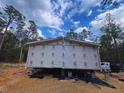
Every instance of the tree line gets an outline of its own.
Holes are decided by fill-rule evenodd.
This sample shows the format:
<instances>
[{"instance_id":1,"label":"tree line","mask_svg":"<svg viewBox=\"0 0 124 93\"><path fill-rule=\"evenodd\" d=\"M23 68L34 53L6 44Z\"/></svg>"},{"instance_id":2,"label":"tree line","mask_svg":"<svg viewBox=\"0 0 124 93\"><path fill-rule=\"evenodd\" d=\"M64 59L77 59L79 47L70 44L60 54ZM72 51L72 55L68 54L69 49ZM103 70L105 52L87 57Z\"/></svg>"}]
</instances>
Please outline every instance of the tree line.
<instances>
[{"instance_id":1,"label":"tree line","mask_svg":"<svg viewBox=\"0 0 124 93\"><path fill-rule=\"evenodd\" d=\"M102 36L100 38L100 46L101 44L100 48L101 60L104 61L108 61L112 63L110 64L120 65L121 68L124 68L124 31L121 31L124 29L121 29L120 24L117 24L119 23L115 21L113 16L109 13L107 13L105 19L104 24L101 28Z\"/></svg>"},{"instance_id":2,"label":"tree line","mask_svg":"<svg viewBox=\"0 0 124 93\"><path fill-rule=\"evenodd\" d=\"M10 5L9 7L7 4L7 6L1 9L0 12L0 60L5 61L18 61L19 58L21 62L21 60L22 50L25 43L32 41L35 41L39 39L42 39L39 35L37 31L37 27L36 23L32 20L29 20L27 24L26 25L26 21L27 21L25 16L17 10L17 9ZM26 56L25 52L26 54L27 49L24 48L23 52Z\"/></svg>"}]
</instances>

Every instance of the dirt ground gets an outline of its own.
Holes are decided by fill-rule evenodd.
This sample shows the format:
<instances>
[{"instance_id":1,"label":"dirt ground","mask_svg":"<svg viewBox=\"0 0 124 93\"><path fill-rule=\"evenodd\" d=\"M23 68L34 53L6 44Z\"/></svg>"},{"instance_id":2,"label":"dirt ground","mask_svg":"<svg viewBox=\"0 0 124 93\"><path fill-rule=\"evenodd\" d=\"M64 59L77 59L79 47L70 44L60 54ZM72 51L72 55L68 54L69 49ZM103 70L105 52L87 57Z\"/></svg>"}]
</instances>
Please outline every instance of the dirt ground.
<instances>
[{"instance_id":1,"label":"dirt ground","mask_svg":"<svg viewBox=\"0 0 124 93\"><path fill-rule=\"evenodd\" d=\"M117 88L111 88L107 86L99 85L101 84L96 84L88 83L82 80L75 81L74 79L64 80L59 80L56 78L50 77L52 76L47 76L43 78L29 78L26 74L26 70L25 68L21 66L22 67L15 67L4 69L0 69L0 93L124 93L124 82L122 81L120 81L116 78L110 77L107 83L111 84ZM102 74L98 73L97 72L97 77L99 77L102 81L104 77Z\"/></svg>"}]
</instances>

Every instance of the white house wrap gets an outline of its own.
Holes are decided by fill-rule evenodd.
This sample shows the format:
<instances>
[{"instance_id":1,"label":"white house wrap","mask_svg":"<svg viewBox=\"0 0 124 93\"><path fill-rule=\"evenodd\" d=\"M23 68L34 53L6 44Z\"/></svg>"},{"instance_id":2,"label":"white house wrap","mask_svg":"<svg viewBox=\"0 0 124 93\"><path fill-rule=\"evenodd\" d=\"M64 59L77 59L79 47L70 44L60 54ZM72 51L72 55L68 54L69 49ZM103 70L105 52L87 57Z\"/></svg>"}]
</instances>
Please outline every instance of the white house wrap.
<instances>
[{"instance_id":1,"label":"white house wrap","mask_svg":"<svg viewBox=\"0 0 124 93\"><path fill-rule=\"evenodd\" d=\"M29 47L27 59L26 66L29 68L56 68L69 69L73 69L90 70L100 70L100 58L98 50L98 44L85 41L76 40L72 39L62 38L55 38L57 39L46 40L31 42L27 44Z\"/></svg>"}]
</instances>

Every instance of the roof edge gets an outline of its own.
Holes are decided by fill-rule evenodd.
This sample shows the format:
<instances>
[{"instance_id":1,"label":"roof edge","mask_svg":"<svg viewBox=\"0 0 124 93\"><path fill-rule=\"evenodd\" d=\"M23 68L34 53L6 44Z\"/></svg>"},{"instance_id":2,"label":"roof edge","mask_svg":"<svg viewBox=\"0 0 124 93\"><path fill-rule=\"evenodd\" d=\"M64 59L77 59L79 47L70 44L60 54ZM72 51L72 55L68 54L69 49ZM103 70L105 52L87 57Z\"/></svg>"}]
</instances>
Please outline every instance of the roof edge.
<instances>
[{"instance_id":1,"label":"roof edge","mask_svg":"<svg viewBox=\"0 0 124 93\"><path fill-rule=\"evenodd\" d=\"M60 38L49 39L37 41L29 42L24 45L40 45L42 43L49 42L53 42L57 40L67 40L73 42L84 44L92 45L95 46L99 46L99 44L94 42L83 41L79 40L71 39L63 37L58 37Z\"/></svg>"}]
</instances>

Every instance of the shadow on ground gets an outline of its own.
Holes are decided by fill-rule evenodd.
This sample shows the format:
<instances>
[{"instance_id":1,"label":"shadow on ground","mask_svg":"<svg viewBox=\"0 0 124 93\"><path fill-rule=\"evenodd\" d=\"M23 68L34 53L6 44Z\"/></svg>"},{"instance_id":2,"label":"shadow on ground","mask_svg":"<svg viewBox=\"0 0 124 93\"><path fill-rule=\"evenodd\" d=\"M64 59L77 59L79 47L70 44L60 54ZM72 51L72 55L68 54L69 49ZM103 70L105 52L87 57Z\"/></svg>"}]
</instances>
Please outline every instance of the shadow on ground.
<instances>
[{"instance_id":1,"label":"shadow on ground","mask_svg":"<svg viewBox=\"0 0 124 93\"><path fill-rule=\"evenodd\" d=\"M62 77L59 71L55 73L56 72L49 72L51 71L47 72L40 71L38 72L34 74L32 74L34 75L30 77L33 78L40 78L41 79L47 76L51 76L51 77L59 79L57 80L61 80L74 79L76 81L81 80L87 83L89 83L89 82L93 84L99 85L111 88L115 88L113 89L117 88L113 85L109 83L108 82L98 78L99 77L94 78L94 79L89 76L88 75L84 77L85 76L78 76L68 77L67 75L63 76Z\"/></svg>"},{"instance_id":2,"label":"shadow on ground","mask_svg":"<svg viewBox=\"0 0 124 93\"><path fill-rule=\"evenodd\" d=\"M90 82L94 84L96 84L107 87L112 88L117 88L115 86L111 84L106 81L102 80L98 78L93 79L91 78L84 78L83 80L86 82Z\"/></svg>"}]
</instances>

